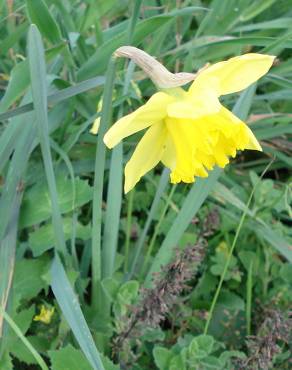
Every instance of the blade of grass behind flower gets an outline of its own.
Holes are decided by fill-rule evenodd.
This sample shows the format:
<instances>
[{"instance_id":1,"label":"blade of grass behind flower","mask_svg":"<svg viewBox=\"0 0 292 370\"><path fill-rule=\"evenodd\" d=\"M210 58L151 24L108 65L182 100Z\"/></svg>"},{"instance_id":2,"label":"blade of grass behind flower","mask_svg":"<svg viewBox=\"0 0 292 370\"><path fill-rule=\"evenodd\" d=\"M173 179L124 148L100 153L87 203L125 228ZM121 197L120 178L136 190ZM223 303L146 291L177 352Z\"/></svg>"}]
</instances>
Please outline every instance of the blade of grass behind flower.
<instances>
[{"instance_id":1,"label":"blade of grass behind flower","mask_svg":"<svg viewBox=\"0 0 292 370\"><path fill-rule=\"evenodd\" d=\"M215 168L206 179L198 179L190 190L177 216L163 241L159 250L154 258L152 265L147 275L145 282L146 287L151 286L152 275L160 270L161 266L169 263L173 255L174 250L183 234L205 200L216 184L219 177L222 171L220 168ZM254 85L242 93L235 106L234 107L233 112L242 119L246 119L249 110L252 102L252 99L255 89Z\"/></svg>"},{"instance_id":2,"label":"blade of grass behind flower","mask_svg":"<svg viewBox=\"0 0 292 370\"><path fill-rule=\"evenodd\" d=\"M99 353L95 345L91 334L82 312L76 296L69 282L62 264L57 256L56 256L53 262L51 270L52 280L51 285L53 292L62 311L62 312L66 319L84 354L92 366L96 370L104 370L103 364L102 364Z\"/></svg>"},{"instance_id":3,"label":"blade of grass behind flower","mask_svg":"<svg viewBox=\"0 0 292 370\"><path fill-rule=\"evenodd\" d=\"M103 76L99 76L80 82L73 86L68 87L50 95L48 95L48 104L56 104L63 101L80 94L89 90L103 85L105 80ZM0 122L10 118L33 110L33 103L27 103L27 104L20 106L16 108L0 114Z\"/></svg>"},{"instance_id":4,"label":"blade of grass behind flower","mask_svg":"<svg viewBox=\"0 0 292 370\"><path fill-rule=\"evenodd\" d=\"M1 113L5 111L22 96L29 86L30 82L28 60L24 60L18 64L11 70L10 77L8 85L4 95L0 102L0 111ZM53 58L60 54L60 53L65 46L65 42L50 49L46 50L46 60L49 61Z\"/></svg>"},{"instance_id":5,"label":"blade of grass behind flower","mask_svg":"<svg viewBox=\"0 0 292 370\"><path fill-rule=\"evenodd\" d=\"M32 93L38 130L44 166L52 205L52 220L57 250L64 256L66 253L65 239L63 229L62 219L59 207L57 190L50 145L47 109L47 98L46 71L45 58L43 45L39 31L35 25L31 25L29 30L28 45L28 53L30 73Z\"/></svg>"},{"instance_id":6,"label":"blade of grass behind flower","mask_svg":"<svg viewBox=\"0 0 292 370\"><path fill-rule=\"evenodd\" d=\"M42 0L26 0L26 4L28 13L31 23L35 23L40 31L43 35L45 37L53 44L57 43L62 41L61 32L59 27L48 8L47 3Z\"/></svg>"},{"instance_id":7,"label":"blade of grass behind flower","mask_svg":"<svg viewBox=\"0 0 292 370\"><path fill-rule=\"evenodd\" d=\"M128 30L123 31L118 33L110 39L104 42L86 62L82 65L77 74L79 80L90 77L97 73L99 73L106 68L106 66L111 55L117 48L123 45L127 42ZM159 28L177 17L193 14L196 11L201 11L206 9L202 7L189 6L182 9L175 9L171 12L147 18L137 22L135 36L133 41L133 45L139 45L148 36L155 33Z\"/></svg>"}]
</instances>

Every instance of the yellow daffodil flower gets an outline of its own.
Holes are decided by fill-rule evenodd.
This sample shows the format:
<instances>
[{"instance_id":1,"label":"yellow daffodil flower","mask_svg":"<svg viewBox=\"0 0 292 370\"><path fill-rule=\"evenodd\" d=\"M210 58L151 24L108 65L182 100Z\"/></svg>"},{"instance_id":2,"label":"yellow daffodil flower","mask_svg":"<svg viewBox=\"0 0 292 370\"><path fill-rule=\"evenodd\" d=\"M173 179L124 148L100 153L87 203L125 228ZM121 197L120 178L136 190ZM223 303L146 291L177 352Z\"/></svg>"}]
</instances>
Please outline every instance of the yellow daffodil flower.
<instances>
[{"instance_id":1,"label":"yellow daffodil flower","mask_svg":"<svg viewBox=\"0 0 292 370\"><path fill-rule=\"evenodd\" d=\"M39 315L34 316L34 321L40 321L46 324L49 324L51 321L52 317L54 313L55 308L54 307L50 308L48 308L43 305L42 304L41 309Z\"/></svg>"},{"instance_id":2,"label":"yellow daffodil flower","mask_svg":"<svg viewBox=\"0 0 292 370\"><path fill-rule=\"evenodd\" d=\"M181 182L190 183L194 182L196 177L207 177L209 172L215 165L224 168L229 161L229 157L235 157L237 150L249 149L262 151L261 146L247 125L222 105L219 100L219 96L238 92L246 88L268 72L274 60L273 56L250 53L217 63L206 68L199 72L188 91L176 87L155 93L147 103L132 113L118 120L108 131L104 137L104 142L108 148L113 148L124 138L141 130L148 129L137 146L131 158L125 168L125 192L130 191L145 173L157 165L160 161L171 170L170 179L173 184Z\"/></svg>"}]
</instances>

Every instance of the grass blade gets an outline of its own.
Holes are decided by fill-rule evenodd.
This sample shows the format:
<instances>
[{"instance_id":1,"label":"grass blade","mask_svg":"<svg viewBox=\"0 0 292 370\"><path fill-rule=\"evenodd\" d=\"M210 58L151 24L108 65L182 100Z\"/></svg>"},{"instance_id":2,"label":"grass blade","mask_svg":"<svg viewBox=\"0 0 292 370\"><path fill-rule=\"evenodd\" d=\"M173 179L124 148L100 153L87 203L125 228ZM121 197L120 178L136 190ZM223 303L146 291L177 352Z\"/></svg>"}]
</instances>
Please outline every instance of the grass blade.
<instances>
[{"instance_id":1,"label":"grass blade","mask_svg":"<svg viewBox=\"0 0 292 370\"><path fill-rule=\"evenodd\" d=\"M48 104L52 105L61 102L91 89L95 88L104 84L104 77L99 76L81 82L73 86L68 87L48 96ZM0 122L8 119L15 116L31 111L34 109L33 103L28 103L24 105L0 114Z\"/></svg>"},{"instance_id":2,"label":"grass blade","mask_svg":"<svg viewBox=\"0 0 292 370\"><path fill-rule=\"evenodd\" d=\"M43 370L49 370L48 366L46 364L42 358L35 349L25 337L19 328L9 315L6 313L4 309L0 306L0 313L15 333L17 336L23 343L31 353L41 368Z\"/></svg>"},{"instance_id":3,"label":"grass blade","mask_svg":"<svg viewBox=\"0 0 292 370\"><path fill-rule=\"evenodd\" d=\"M45 58L43 45L39 31L35 25L31 25L29 31L28 46L29 62L31 81L32 93L39 136L42 154L52 205L52 221L55 232L56 247L58 251L65 255L66 253L65 239L63 230L61 214L59 208L56 183L50 146L49 132L47 110L47 95Z\"/></svg>"},{"instance_id":4,"label":"grass blade","mask_svg":"<svg viewBox=\"0 0 292 370\"><path fill-rule=\"evenodd\" d=\"M56 256L53 262L51 271L52 277L51 287L59 305L83 352L92 366L96 370L104 370L104 368L101 359L90 332L82 312L76 296L69 282L62 264L57 256Z\"/></svg>"},{"instance_id":5,"label":"grass blade","mask_svg":"<svg viewBox=\"0 0 292 370\"><path fill-rule=\"evenodd\" d=\"M57 23L51 14L48 8L46 3L42 0L26 0L26 3L29 17L32 23L36 24L42 34L52 43L57 43L62 40L61 33L59 27Z\"/></svg>"},{"instance_id":6,"label":"grass blade","mask_svg":"<svg viewBox=\"0 0 292 370\"><path fill-rule=\"evenodd\" d=\"M19 210L23 192L22 188L17 194L14 203L11 207L12 209L12 215L9 223L4 237L0 243L0 306L5 310L8 298L13 276L14 269L15 253L17 237L17 228L18 224ZM2 318L0 314L0 337L1 339L2 332L3 316ZM1 342L0 344L0 354L1 352Z\"/></svg>"}]
</instances>

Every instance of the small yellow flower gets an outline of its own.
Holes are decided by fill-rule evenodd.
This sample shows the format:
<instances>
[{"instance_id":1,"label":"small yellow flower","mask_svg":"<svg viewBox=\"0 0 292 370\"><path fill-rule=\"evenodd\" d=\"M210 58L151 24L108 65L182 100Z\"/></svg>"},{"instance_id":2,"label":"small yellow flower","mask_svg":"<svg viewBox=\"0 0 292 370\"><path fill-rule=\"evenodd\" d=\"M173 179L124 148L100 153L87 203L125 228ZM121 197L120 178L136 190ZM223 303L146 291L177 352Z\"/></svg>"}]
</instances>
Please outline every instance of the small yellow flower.
<instances>
[{"instance_id":1,"label":"small yellow flower","mask_svg":"<svg viewBox=\"0 0 292 370\"><path fill-rule=\"evenodd\" d=\"M51 321L52 317L54 313L55 308L54 307L50 308L46 308L43 304L41 307L40 314L35 316L33 320L36 321L40 321L46 324L49 324Z\"/></svg>"},{"instance_id":2,"label":"small yellow flower","mask_svg":"<svg viewBox=\"0 0 292 370\"><path fill-rule=\"evenodd\" d=\"M217 63L202 70L195 79L187 92L179 87L155 93L147 103L132 113L118 120L108 131L104 137L104 142L108 148L113 148L124 138L148 127L148 129L137 146L131 158L125 168L125 184L124 188L126 193L131 190L144 174L157 165L160 161L167 167L171 169L170 179L173 184L181 182L190 183L194 182L196 177L207 177L210 170L216 165L224 168L229 161L229 157L235 157L237 150L251 149L262 151L261 146L247 125L219 103L219 96L238 92L246 88L268 72L274 60L273 56L250 53Z\"/></svg>"}]
</instances>

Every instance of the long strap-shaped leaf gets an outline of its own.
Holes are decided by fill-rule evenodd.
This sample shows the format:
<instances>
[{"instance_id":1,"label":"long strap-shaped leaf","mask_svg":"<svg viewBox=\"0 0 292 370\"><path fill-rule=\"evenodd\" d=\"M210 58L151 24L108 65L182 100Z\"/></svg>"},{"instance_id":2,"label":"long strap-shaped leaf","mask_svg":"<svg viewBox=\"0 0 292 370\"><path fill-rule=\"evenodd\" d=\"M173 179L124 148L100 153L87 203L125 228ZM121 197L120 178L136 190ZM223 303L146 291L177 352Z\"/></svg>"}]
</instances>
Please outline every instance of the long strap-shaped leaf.
<instances>
[{"instance_id":1,"label":"long strap-shaped leaf","mask_svg":"<svg viewBox=\"0 0 292 370\"><path fill-rule=\"evenodd\" d=\"M52 279L51 286L54 294L66 319L78 342L83 352L92 366L96 370L104 370L104 368L99 354L93 340L89 329L82 312L77 298L69 282L62 264L57 256L56 256L52 265L51 274L52 272Z\"/></svg>"},{"instance_id":2,"label":"long strap-shaped leaf","mask_svg":"<svg viewBox=\"0 0 292 370\"><path fill-rule=\"evenodd\" d=\"M23 190L21 188L17 193L11 206L12 210L11 212L11 216L4 238L0 242L0 305L5 311L13 276L15 256L15 251L17 238L18 220L20 204L22 199ZM0 313L0 339L2 335L3 322L3 318ZM1 352L1 346L3 342L0 340L0 354Z\"/></svg>"},{"instance_id":3,"label":"long strap-shaped leaf","mask_svg":"<svg viewBox=\"0 0 292 370\"><path fill-rule=\"evenodd\" d=\"M68 87L50 95L48 95L48 104L54 104L58 103L99 86L103 85L105 80L103 76L99 76L80 82L73 86ZM0 114L0 121L3 121L15 116L34 110L33 103L27 103L16 108L12 109Z\"/></svg>"},{"instance_id":4,"label":"long strap-shaped leaf","mask_svg":"<svg viewBox=\"0 0 292 370\"><path fill-rule=\"evenodd\" d=\"M32 93L35 112L43 160L52 206L52 222L54 227L55 235L56 247L64 256L66 248L61 215L59 207L56 183L50 146L47 106L47 94L46 71L44 49L40 34L36 26L31 24L29 31L28 46L28 52L30 72Z\"/></svg>"}]
</instances>

